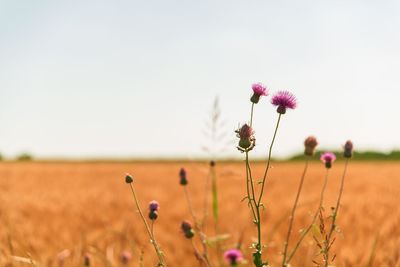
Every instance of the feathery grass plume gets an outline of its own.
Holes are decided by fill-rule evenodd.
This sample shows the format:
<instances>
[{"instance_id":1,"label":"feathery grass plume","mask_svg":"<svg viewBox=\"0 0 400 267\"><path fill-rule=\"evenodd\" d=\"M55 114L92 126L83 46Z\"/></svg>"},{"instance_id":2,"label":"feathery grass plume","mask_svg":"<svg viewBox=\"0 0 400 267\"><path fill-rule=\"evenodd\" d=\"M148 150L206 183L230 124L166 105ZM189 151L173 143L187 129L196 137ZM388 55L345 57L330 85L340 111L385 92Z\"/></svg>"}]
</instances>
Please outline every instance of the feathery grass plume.
<instances>
[{"instance_id":1,"label":"feathery grass plume","mask_svg":"<svg viewBox=\"0 0 400 267\"><path fill-rule=\"evenodd\" d=\"M137 197L136 192L133 185L133 179L131 175L127 174L126 174L125 178L125 182L130 186L133 198L137 209L142 220L146 230L149 236L151 244L153 245L159 261L157 266L162 267L166 267L167 265L164 258L164 255L159 246L154 236L153 228L154 220L151 220L152 224L150 229L149 224L148 224L140 206L139 201ZM158 206L157 207L157 211L159 206L154 203L153 203L152 207Z\"/></svg>"},{"instance_id":2,"label":"feathery grass plume","mask_svg":"<svg viewBox=\"0 0 400 267\"><path fill-rule=\"evenodd\" d=\"M183 186L185 196L188 206L189 211L193 221L194 221L194 227L197 233L202 245L203 250L201 254L196 247L196 254L200 257L196 257L201 261L205 261L203 262L207 265L209 265L208 251L207 242L207 237L202 228L202 223L200 222L195 214L190 196L188 189L188 186ZM192 233L188 230L189 228L187 224L188 222L184 221L182 224L182 229L184 233L188 232L189 237ZM185 169L181 168L180 175L181 179L180 180L182 185L182 175L184 172L184 180L186 181L186 185L188 184L187 175L187 173ZM181 171L184 170L183 172Z\"/></svg>"},{"instance_id":3,"label":"feathery grass plume","mask_svg":"<svg viewBox=\"0 0 400 267\"><path fill-rule=\"evenodd\" d=\"M284 250L282 260L282 267L284 267L288 265L286 261L287 257L289 243L293 225L295 213L298 203L299 199L302 189L306 173L308 168L309 158L314 155L315 149L318 144L317 140L314 136L310 136L305 139L304 144L305 148L304 153L306 157L305 165L304 168L303 172L301 176L299 185L293 206L290 214L288 230L285 243L284 244Z\"/></svg>"},{"instance_id":4,"label":"feathery grass plume","mask_svg":"<svg viewBox=\"0 0 400 267\"><path fill-rule=\"evenodd\" d=\"M225 261L230 265L228 266L234 267L238 266L238 265L242 260L243 262L243 256L241 251L237 249L229 249L224 253L224 257Z\"/></svg>"},{"instance_id":5,"label":"feathery grass plume","mask_svg":"<svg viewBox=\"0 0 400 267\"><path fill-rule=\"evenodd\" d=\"M288 265L294 256L302 242L312 228L315 227L315 223L319 215L322 214L324 197L328 180L329 174L329 172L332 166L332 163L336 157L335 156L334 154L330 152L326 152L324 157L321 156L321 160L323 163L326 169L325 176L319 199L319 204L315 212L311 222L306 228L302 231L299 239L295 245L294 248L287 258L285 264ZM327 159L331 163L327 164Z\"/></svg>"},{"instance_id":6,"label":"feathery grass plume","mask_svg":"<svg viewBox=\"0 0 400 267\"><path fill-rule=\"evenodd\" d=\"M268 94L268 89L261 83L256 83L252 85L253 94L250 100L252 103L257 104L259 101L261 96L267 96Z\"/></svg>"},{"instance_id":7,"label":"feathery grass plume","mask_svg":"<svg viewBox=\"0 0 400 267\"><path fill-rule=\"evenodd\" d=\"M205 187L205 192L203 206L203 215L201 221L201 228L204 228L209 215L209 196L211 193L211 201L212 213L214 224L214 232L217 237L220 235L219 226L219 208L218 185L217 181L218 179L216 169L216 163L220 154L230 149L232 143L226 130L226 121L222 119L218 96L216 97L213 104L210 114L210 118L206 125L208 127L203 131L207 138L207 145L203 145L203 150L209 154L210 158L208 169L208 175L206 176ZM216 238L216 251L218 255L222 255L221 240ZM219 262L219 266L222 266L222 262L221 257L217 257Z\"/></svg>"},{"instance_id":8,"label":"feathery grass plume","mask_svg":"<svg viewBox=\"0 0 400 267\"><path fill-rule=\"evenodd\" d=\"M328 234L326 240L325 238L324 246L325 244L324 251L326 260L325 263L325 267L327 267L329 263L330 259L329 256L330 250L334 241L333 236L334 231L337 229L336 221L339 209L344 187L344 183L348 165L349 159L352 157L353 153L353 143L349 140L345 143L344 148L343 156L345 157L345 164L343 174L341 180L340 188L336 204L336 206L333 210L331 218L332 218L332 220Z\"/></svg>"}]
</instances>

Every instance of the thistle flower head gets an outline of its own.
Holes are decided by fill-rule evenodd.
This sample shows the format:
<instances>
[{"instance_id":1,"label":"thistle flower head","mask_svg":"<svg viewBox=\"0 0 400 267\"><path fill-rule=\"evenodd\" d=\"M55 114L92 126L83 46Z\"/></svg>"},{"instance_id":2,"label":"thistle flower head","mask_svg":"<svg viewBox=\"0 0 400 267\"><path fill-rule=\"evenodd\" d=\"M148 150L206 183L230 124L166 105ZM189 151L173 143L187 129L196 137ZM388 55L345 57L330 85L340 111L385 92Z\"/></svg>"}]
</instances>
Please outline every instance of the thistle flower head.
<instances>
[{"instance_id":1,"label":"thistle flower head","mask_svg":"<svg viewBox=\"0 0 400 267\"><path fill-rule=\"evenodd\" d=\"M250 100L251 100L252 103L258 103L261 96L267 96L268 94L268 90L264 85L260 83L257 83L252 85L253 94Z\"/></svg>"},{"instance_id":2,"label":"thistle flower head","mask_svg":"<svg viewBox=\"0 0 400 267\"><path fill-rule=\"evenodd\" d=\"M304 154L308 156L310 156L314 155L315 149L318 144L318 143L317 139L313 136L308 136L304 142L305 149Z\"/></svg>"},{"instance_id":3,"label":"thistle flower head","mask_svg":"<svg viewBox=\"0 0 400 267\"><path fill-rule=\"evenodd\" d=\"M344 146L344 157L349 158L351 158L353 154L353 145L352 141L348 140L348 142L347 140Z\"/></svg>"},{"instance_id":4,"label":"thistle flower head","mask_svg":"<svg viewBox=\"0 0 400 267\"><path fill-rule=\"evenodd\" d=\"M126 263L127 265L132 258L132 254L128 251L126 250L122 252L120 257L121 263L126 265Z\"/></svg>"},{"instance_id":5,"label":"thistle flower head","mask_svg":"<svg viewBox=\"0 0 400 267\"><path fill-rule=\"evenodd\" d=\"M158 217L159 203L157 201L153 200L149 203L149 218L152 220L156 220Z\"/></svg>"},{"instance_id":6,"label":"thistle flower head","mask_svg":"<svg viewBox=\"0 0 400 267\"><path fill-rule=\"evenodd\" d=\"M150 211L158 211L159 209L159 203L157 201L153 200L149 203L149 207Z\"/></svg>"},{"instance_id":7,"label":"thistle flower head","mask_svg":"<svg viewBox=\"0 0 400 267\"><path fill-rule=\"evenodd\" d=\"M297 100L295 96L291 93L288 91L279 91L272 97L271 102L274 106L277 106L277 112L281 114L285 114L287 109L295 109L297 106Z\"/></svg>"},{"instance_id":8,"label":"thistle flower head","mask_svg":"<svg viewBox=\"0 0 400 267\"><path fill-rule=\"evenodd\" d=\"M254 133L253 129L247 124L244 124L244 125L235 131L237 136L240 140L237 148L241 151L243 152L252 150L253 147L254 149L255 144L255 140Z\"/></svg>"},{"instance_id":9,"label":"thistle flower head","mask_svg":"<svg viewBox=\"0 0 400 267\"><path fill-rule=\"evenodd\" d=\"M183 185L184 186L188 184L187 175L187 173L185 169L183 168L181 168L179 173L180 181L180 185Z\"/></svg>"},{"instance_id":10,"label":"thistle flower head","mask_svg":"<svg viewBox=\"0 0 400 267\"><path fill-rule=\"evenodd\" d=\"M235 265L243 260L243 256L240 250L236 249L228 249L224 254L224 258L228 264L232 266L237 266Z\"/></svg>"},{"instance_id":11,"label":"thistle flower head","mask_svg":"<svg viewBox=\"0 0 400 267\"><path fill-rule=\"evenodd\" d=\"M190 222L188 221L183 221L181 225L181 229L183 232L186 238L191 239L194 235L193 227L192 226Z\"/></svg>"},{"instance_id":12,"label":"thistle flower head","mask_svg":"<svg viewBox=\"0 0 400 267\"><path fill-rule=\"evenodd\" d=\"M334 153L330 152L326 152L321 155L320 160L324 163L326 168L328 169L332 167L332 163L336 160L336 157Z\"/></svg>"}]
</instances>

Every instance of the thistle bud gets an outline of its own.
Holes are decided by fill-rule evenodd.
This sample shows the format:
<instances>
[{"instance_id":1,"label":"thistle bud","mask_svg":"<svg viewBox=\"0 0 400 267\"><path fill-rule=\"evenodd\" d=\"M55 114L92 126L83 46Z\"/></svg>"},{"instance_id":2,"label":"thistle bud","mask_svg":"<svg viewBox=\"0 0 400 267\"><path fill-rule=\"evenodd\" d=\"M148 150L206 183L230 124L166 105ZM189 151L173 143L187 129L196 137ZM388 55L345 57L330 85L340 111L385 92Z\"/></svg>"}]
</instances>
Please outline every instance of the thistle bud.
<instances>
[{"instance_id":1,"label":"thistle bud","mask_svg":"<svg viewBox=\"0 0 400 267\"><path fill-rule=\"evenodd\" d=\"M184 186L188 184L187 175L187 173L185 169L183 168L181 168L179 173L180 179L180 185L183 185Z\"/></svg>"},{"instance_id":2,"label":"thistle bud","mask_svg":"<svg viewBox=\"0 0 400 267\"><path fill-rule=\"evenodd\" d=\"M181 225L181 229L183 232L186 238L191 239L194 235L194 233L191 223L187 221L183 221Z\"/></svg>"},{"instance_id":3,"label":"thistle bud","mask_svg":"<svg viewBox=\"0 0 400 267\"><path fill-rule=\"evenodd\" d=\"M149 219L153 221L157 219L158 217L158 211L150 211L149 214Z\"/></svg>"},{"instance_id":4,"label":"thistle bud","mask_svg":"<svg viewBox=\"0 0 400 267\"><path fill-rule=\"evenodd\" d=\"M128 264L132 257L132 254L128 251L123 251L121 254L120 259L122 264L126 265L127 264Z\"/></svg>"},{"instance_id":5,"label":"thistle bud","mask_svg":"<svg viewBox=\"0 0 400 267\"><path fill-rule=\"evenodd\" d=\"M351 158L353 155L353 145L352 141L349 140L345 143L344 148L344 157L347 158Z\"/></svg>"},{"instance_id":6,"label":"thistle bud","mask_svg":"<svg viewBox=\"0 0 400 267\"><path fill-rule=\"evenodd\" d=\"M131 175L127 174L125 178L125 182L129 184L133 182L133 179Z\"/></svg>"},{"instance_id":7,"label":"thistle bud","mask_svg":"<svg viewBox=\"0 0 400 267\"><path fill-rule=\"evenodd\" d=\"M90 255L87 253L85 253L84 258L84 265L85 267L89 267L90 266L91 258L90 260Z\"/></svg>"},{"instance_id":8,"label":"thistle bud","mask_svg":"<svg viewBox=\"0 0 400 267\"><path fill-rule=\"evenodd\" d=\"M317 139L313 136L309 136L304 142L305 149L304 154L307 156L313 156L315 152L315 149L318 144Z\"/></svg>"}]
</instances>

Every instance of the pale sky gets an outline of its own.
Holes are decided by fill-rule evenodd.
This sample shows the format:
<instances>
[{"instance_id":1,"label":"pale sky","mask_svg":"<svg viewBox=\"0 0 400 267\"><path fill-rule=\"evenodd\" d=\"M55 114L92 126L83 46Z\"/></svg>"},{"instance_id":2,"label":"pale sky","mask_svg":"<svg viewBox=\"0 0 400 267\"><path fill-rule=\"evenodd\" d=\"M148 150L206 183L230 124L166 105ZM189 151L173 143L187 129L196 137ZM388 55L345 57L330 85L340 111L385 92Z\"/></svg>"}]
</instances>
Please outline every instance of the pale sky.
<instances>
[{"instance_id":1,"label":"pale sky","mask_svg":"<svg viewBox=\"0 0 400 267\"><path fill-rule=\"evenodd\" d=\"M299 108L284 115L274 151L274 155L285 156L302 150L302 143L307 134L317 135L322 147L339 148L348 138L352 139L359 150L372 149L387 151L400 147L400 1L345 0L329 1L213 1L209 0L195 1L45 1L0 1L0 154L11 157L22 152L29 152L38 157L190 157L205 156L200 147L207 142L202 132L214 98L219 95L222 115L226 122L226 128L231 134L238 124L249 120L251 84L258 81L266 84L271 91L290 90L299 98ZM267 97L256 106L254 124L257 137L256 155L265 156L277 115ZM224 156L239 155L233 144Z\"/></svg>"}]
</instances>

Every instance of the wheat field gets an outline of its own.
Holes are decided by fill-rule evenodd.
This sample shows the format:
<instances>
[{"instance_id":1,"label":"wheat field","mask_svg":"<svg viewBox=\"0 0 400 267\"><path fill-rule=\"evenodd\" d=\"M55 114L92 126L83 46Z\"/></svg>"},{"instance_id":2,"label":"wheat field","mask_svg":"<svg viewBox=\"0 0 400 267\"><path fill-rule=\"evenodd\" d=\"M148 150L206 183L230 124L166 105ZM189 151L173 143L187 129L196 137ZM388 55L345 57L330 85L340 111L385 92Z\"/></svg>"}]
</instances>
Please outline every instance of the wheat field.
<instances>
[{"instance_id":1,"label":"wheat field","mask_svg":"<svg viewBox=\"0 0 400 267\"><path fill-rule=\"evenodd\" d=\"M138 266L142 256L144 266L154 266L156 262L154 253L134 205L129 187L124 181L125 173L131 173L143 210L147 211L147 203L155 198L160 204L159 217L155 225L155 235L163 250L169 266L200 266L194 257L190 242L184 238L180 230L181 221L190 217L178 176L179 168L184 167L188 170L189 189L198 217L203 215L205 184L209 164L198 162L159 162L95 163L73 162L68 163L34 162L2 162L0 166L0 266L28 266L23 260L29 259L38 266L83 266L83 254L89 253L93 266L122 266L120 256L123 251L131 251L132 259L126 266ZM400 266L400 164L396 162L350 162L338 222L341 231L337 234L333 249L336 255L335 266L368 266ZM288 217L303 167L303 162L289 163L274 163L267 181L264 202L266 208L262 216L264 227L263 242L267 245L265 252L272 266L279 266ZM243 162L217 163L220 213L219 234L230 234L229 238L223 241L222 248L231 248L240 241L247 260L251 262L249 246L257 233L251 223L250 213L245 203L240 200L246 195L245 182L245 167ZM325 169L320 162L310 164L295 220L293 240L298 237L298 232L309 222L316 207ZM313 266L312 259L318 259L316 246L310 234L293 260L292 266ZM339 183L344 164L339 162L332 167L324 207L328 209L333 206L339 189ZM261 162L253 164L255 178L262 175L264 166ZM214 236L214 226L210 215L206 227L206 232L210 237ZM220 257L212 253L212 261L217 263Z\"/></svg>"}]
</instances>

